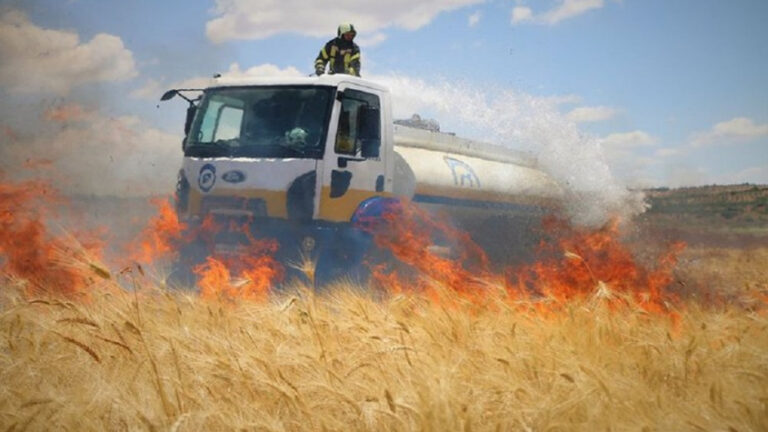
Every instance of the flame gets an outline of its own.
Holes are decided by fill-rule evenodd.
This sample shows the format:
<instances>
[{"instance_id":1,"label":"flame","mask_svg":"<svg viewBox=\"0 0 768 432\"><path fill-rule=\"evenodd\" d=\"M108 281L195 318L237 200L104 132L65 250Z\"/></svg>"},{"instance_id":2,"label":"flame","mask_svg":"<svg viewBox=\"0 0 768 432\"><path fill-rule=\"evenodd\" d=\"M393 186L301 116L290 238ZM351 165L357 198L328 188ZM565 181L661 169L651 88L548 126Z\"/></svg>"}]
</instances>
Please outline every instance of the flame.
<instances>
[{"instance_id":1,"label":"flame","mask_svg":"<svg viewBox=\"0 0 768 432\"><path fill-rule=\"evenodd\" d=\"M160 199L153 199L152 204L157 208L158 214L150 220L140 235L138 244L131 245L131 249L137 251L132 254L132 260L147 264L151 263L159 259L172 257L176 254L178 246L183 240L187 225L180 221L174 209L171 205L168 200Z\"/></svg>"},{"instance_id":2,"label":"flame","mask_svg":"<svg viewBox=\"0 0 768 432\"><path fill-rule=\"evenodd\" d=\"M64 204L64 200L47 183L39 181L31 181L20 183L0 182L0 269L9 276L25 281L27 295L46 293L69 295L84 294L100 280L111 279L110 273L101 262L101 252L103 245L97 239L81 234L76 235L69 233L57 236L50 233L48 229L50 214L55 207Z\"/></svg>"},{"instance_id":3,"label":"flame","mask_svg":"<svg viewBox=\"0 0 768 432\"><path fill-rule=\"evenodd\" d=\"M213 219L209 214L200 224L192 226L182 221L168 199L163 198L151 199L151 204L156 208L157 214L150 219L139 235L137 241L127 245L130 260L147 265L155 264L164 260L173 260L185 258L178 255L180 251L196 242L200 242L205 245L210 254L212 254L215 234L223 229ZM193 265L198 263L189 263Z\"/></svg>"},{"instance_id":4,"label":"flame","mask_svg":"<svg viewBox=\"0 0 768 432\"><path fill-rule=\"evenodd\" d=\"M47 182L31 181L23 183L0 182L0 270L8 277L23 280L29 295L50 292L68 295L85 294L101 280L111 280L113 275L101 261L103 244L97 240L98 232L70 232L56 237L49 232L50 216L54 209L66 202ZM229 226L228 229L242 232L248 240L241 253L218 256L212 252L214 235L223 228L210 217L193 229L180 221L168 200L152 200L158 211L141 233L141 241L132 245L135 250L132 259L143 264L152 264L163 258L175 259L178 250L193 242L202 242L210 246L211 252L205 262L194 269L200 278L201 295L206 298L242 299L260 301L265 300L272 286L283 277L283 268L273 257L279 246L276 241L255 239L246 226ZM237 274L236 280L229 274Z\"/></svg>"},{"instance_id":5,"label":"flame","mask_svg":"<svg viewBox=\"0 0 768 432\"><path fill-rule=\"evenodd\" d=\"M673 280L673 271L679 254L686 246L682 243L672 243L652 269L639 264L628 246L620 242L619 221L614 220L597 230L572 227L566 222L551 218L544 221L542 228L547 237L539 246L538 259L532 264L509 268L501 275L492 273L487 255L467 234L453 227L443 219L432 215L410 203L398 203L390 206L383 216L383 221L378 226L368 223L365 227L374 234L374 240L377 246L389 251L398 263L394 265L375 263L370 265L372 276L377 285L395 293L411 290L430 292L436 284L454 291L468 298L479 299L488 294L487 287L501 283L510 300L536 303L540 309L559 307L570 301L581 300L606 304L613 307L636 305L647 312L675 314L673 306L680 301L669 287ZM432 244L435 238L447 239L459 248L460 256L453 258L445 257L435 253Z\"/></svg>"},{"instance_id":6,"label":"flame","mask_svg":"<svg viewBox=\"0 0 768 432\"><path fill-rule=\"evenodd\" d=\"M274 259L274 255L278 248L278 243L272 239L260 240L254 238L247 227L238 228L245 233L249 243L244 250L231 254L219 254L207 257L206 262L195 267L193 272L199 277L198 284L200 288L202 297L208 299L231 300L240 299L254 301L266 301L271 288L275 282L282 280L284 273L283 267ZM238 274L236 278L231 277L233 273Z\"/></svg>"},{"instance_id":7,"label":"flame","mask_svg":"<svg viewBox=\"0 0 768 432\"><path fill-rule=\"evenodd\" d=\"M199 224L194 226L181 222L176 212L167 199L152 201L159 213L143 229L139 243L130 246L137 251L131 256L133 260L146 264L152 264L164 259L181 260L181 266L190 268L198 278L197 284L200 289L201 296L208 299L224 299L231 300L237 298L259 301L265 300L271 287L283 278L284 268L275 260L274 255L278 248L278 242L268 239L255 239L247 224L238 224L232 221L228 223L217 223L210 214ZM215 253L215 235L223 231L239 233L246 239L246 244L240 245L239 250L228 253ZM179 252L193 244L201 245L207 253L204 262L190 262L188 257L180 256Z\"/></svg>"},{"instance_id":8,"label":"flame","mask_svg":"<svg viewBox=\"0 0 768 432\"><path fill-rule=\"evenodd\" d=\"M221 261L212 257L207 257L205 263L195 267L194 272L201 277L198 282L202 298L214 299L218 298L222 295L227 293L234 288L231 284L231 275L227 266Z\"/></svg>"},{"instance_id":9,"label":"flame","mask_svg":"<svg viewBox=\"0 0 768 432\"><path fill-rule=\"evenodd\" d=\"M455 228L445 219L431 215L425 210L409 202L403 202L395 204L391 204L382 215L382 221L376 224L363 224L363 228L373 233L376 246L388 250L401 263L408 267L394 270L381 263L371 264L372 276L377 284L394 292L413 291L430 291L438 284L469 297L477 295L481 278L488 275L489 261L484 251L472 241L469 235ZM448 239L461 254L457 257L447 257L435 252L441 248L434 246L433 241L439 238Z\"/></svg>"},{"instance_id":10,"label":"flame","mask_svg":"<svg viewBox=\"0 0 768 432\"><path fill-rule=\"evenodd\" d=\"M507 288L510 294L517 298L548 298L559 304L578 299L605 303L612 307L634 304L649 312L675 314L671 306L679 302L676 295L668 288L673 280L673 271L679 254L685 247L685 243L672 243L667 252L658 258L655 268L649 269L639 263L626 245L620 241L618 220L614 220L597 230L591 230L575 228L562 221L551 218L544 222L543 229L552 236L550 240L542 242L539 251L541 258L533 264L507 270Z\"/></svg>"}]
</instances>

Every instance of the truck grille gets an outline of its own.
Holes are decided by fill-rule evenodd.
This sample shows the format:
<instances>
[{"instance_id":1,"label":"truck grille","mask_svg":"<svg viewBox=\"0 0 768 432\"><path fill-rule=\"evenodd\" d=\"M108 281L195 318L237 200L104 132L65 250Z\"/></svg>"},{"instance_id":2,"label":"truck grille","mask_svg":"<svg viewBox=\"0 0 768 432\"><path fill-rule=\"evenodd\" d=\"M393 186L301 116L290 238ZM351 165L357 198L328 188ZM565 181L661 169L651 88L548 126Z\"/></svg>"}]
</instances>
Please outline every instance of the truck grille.
<instances>
[{"instance_id":1,"label":"truck grille","mask_svg":"<svg viewBox=\"0 0 768 432\"><path fill-rule=\"evenodd\" d=\"M264 200L260 199L239 197L229 197L207 196L202 199L201 210L203 215L211 214L215 215L230 216L263 217L267 216L266 206Z\"/></svg>"}]
</instances>

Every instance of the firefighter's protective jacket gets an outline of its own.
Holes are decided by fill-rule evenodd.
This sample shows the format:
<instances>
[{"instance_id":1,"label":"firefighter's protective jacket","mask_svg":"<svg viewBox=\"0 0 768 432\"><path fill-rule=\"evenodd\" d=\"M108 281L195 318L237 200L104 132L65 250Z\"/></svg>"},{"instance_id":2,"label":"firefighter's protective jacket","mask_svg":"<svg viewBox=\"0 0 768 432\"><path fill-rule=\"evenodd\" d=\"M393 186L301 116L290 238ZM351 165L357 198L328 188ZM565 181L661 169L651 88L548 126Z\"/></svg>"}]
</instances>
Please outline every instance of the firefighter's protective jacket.
<instances>
[{"instance_id":1,"label":"firefighter's protective jacket","mask_svg":"<svg viewBox=\"0 0 768 432\"><path fill-rule=\"evenodd\" d=\"M315 62L315 69L318 75L322 74L325 70L326 64L329 64L329 74L347 74L356 76L360 76L360 71L361 67L360 60L360 50L357 44L352 41L345 40L341 37L337 37L327 42L318 55Z\"/></svg>"}]
</instances>

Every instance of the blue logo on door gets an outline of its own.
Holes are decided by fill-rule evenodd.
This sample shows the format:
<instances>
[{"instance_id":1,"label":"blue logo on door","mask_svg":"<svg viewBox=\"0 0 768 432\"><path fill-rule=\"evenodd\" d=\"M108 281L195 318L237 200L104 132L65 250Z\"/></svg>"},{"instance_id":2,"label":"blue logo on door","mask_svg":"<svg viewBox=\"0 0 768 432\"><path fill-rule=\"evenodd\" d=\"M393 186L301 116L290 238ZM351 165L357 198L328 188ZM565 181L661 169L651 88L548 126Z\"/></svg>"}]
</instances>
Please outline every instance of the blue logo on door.
<instances>
[{"instance_id":1,"label":"blue logo on door","mask_svg":"<svg viewBox=\"0 0 768 432\"><path fill-rule=\"evenodd\" d=\"M198 184L200 188L203 192L209 192L213 187L215 183L216 179L216 170L214 165L210 164L205 164L201 169L198 178Z\"/></svg>"},{"instance_id":2,"label":"blue logo on door","mask_svg":"<svg viewBox=\"0 0 768 432\"><path fill-rule=\"evenodd\" d=\"M244 181L246 177L245 173L241 171L237 170L232 170L224 173L221 177L225 182L232 183L240 183Z\"/></svg>"}]
</instances>

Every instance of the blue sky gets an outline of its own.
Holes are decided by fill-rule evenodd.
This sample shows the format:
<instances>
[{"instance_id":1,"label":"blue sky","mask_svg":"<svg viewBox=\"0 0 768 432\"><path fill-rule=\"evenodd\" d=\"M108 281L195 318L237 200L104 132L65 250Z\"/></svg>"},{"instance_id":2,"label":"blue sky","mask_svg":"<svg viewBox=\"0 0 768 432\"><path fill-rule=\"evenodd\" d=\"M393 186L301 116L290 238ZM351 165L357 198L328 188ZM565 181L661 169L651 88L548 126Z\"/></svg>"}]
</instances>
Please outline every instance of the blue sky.
<instances>
[{"instance_id":1,"label":"blue sky","mask_svg":"<svg viewBox=\"0 0 768 432\"><path fill-rule=\"evenodd\" d=\"M51 159L56 169L74 171L68 180L70 188L113 192L101 178L121 179L124 192L140 193L167 185L178 164L184 106L177 102L158 104L159 95L170 86L202 84L214 73L307 75L321 45L333 36L339 22L354 22L363 52L363 76L392 86L396 114L404 118L414 112L438 119L443 129L539 153L558 153L561 167L581 150L600 163L583 165L586 172L568 173L561 178L589 177L605 165L616 182L630 187L695 185L717 183L768 183L768 15L768 0L464 0L392 1L221 0L199 1L0 0L0 168L8 172L32 157Z\"/></svg>"}]
</instances>

